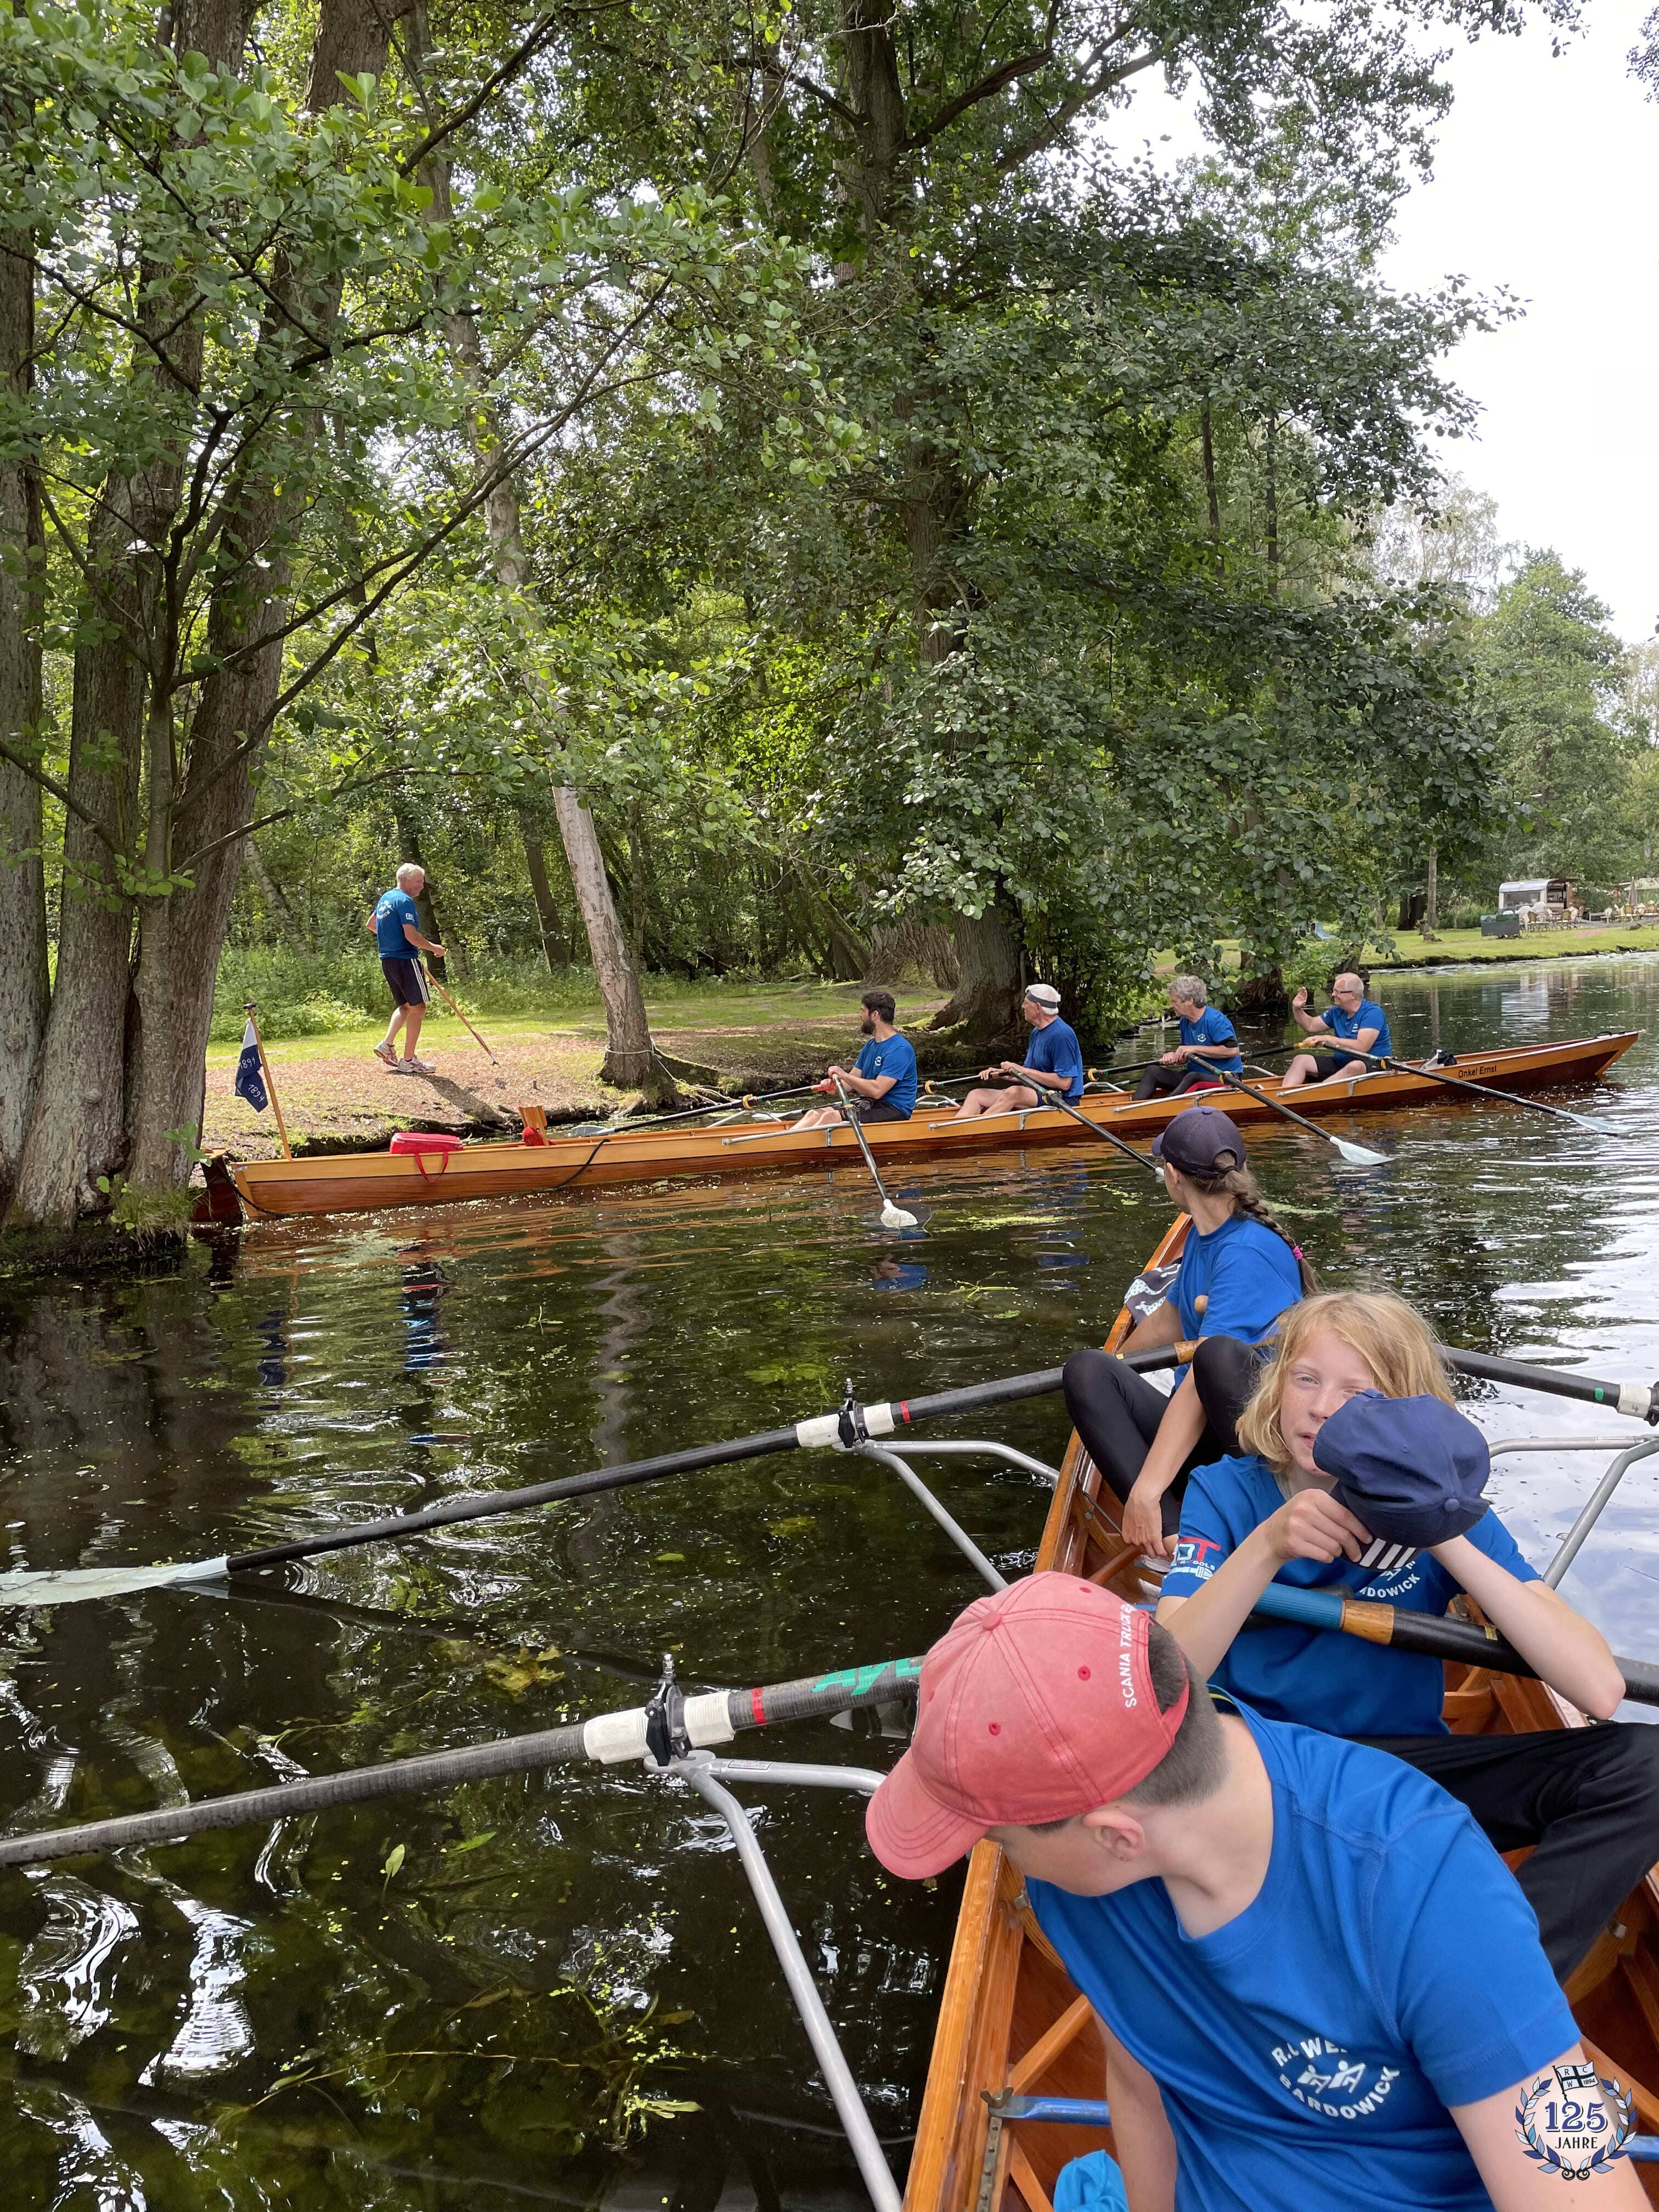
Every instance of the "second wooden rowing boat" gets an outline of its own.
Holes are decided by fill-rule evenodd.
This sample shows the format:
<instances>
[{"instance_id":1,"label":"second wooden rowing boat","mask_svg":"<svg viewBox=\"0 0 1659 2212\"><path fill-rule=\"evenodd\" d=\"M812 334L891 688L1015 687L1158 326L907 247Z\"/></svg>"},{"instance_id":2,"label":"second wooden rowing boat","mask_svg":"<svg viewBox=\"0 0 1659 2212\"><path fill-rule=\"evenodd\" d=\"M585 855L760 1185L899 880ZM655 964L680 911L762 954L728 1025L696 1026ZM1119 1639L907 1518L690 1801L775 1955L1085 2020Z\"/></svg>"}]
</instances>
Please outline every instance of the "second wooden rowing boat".
<instances>
[{"instance_id":1,"label":"second wooden rowing boat","mask_svg":"<svg viewBox=\"0 0 1659 2212\"><path fill-rule=\"evenodd\" d=\"M673 1177L859 1165L856 1138L847 1127L797 1132L787 1121L753 1117L714 1127L620 1129L534 1141L469 1143L459 1147L213 1164L209 1192L219 1203L218 1218L317 1214L447 1203ZM1064 1111L1041 1108L956 1122L951 1102L923 1098L908 1122L867 1124L865 1133L878 1164L1030 1146L1089 1143L1088 1133ZM1458 1076L1499 1089L1522 1091L1594 1079L1631 1048L1639 1031L1501 1049L1456 1061ZM1291 1094L1301 1115L1418 1106L1455 1100L1460 1095L1415 1072L1390 1070L1303 1087ZM1109 1091L1088 1093L1081 1104L1087 1119L1119 1137L1150 1139L1193 1098L1145 1100ZM1225 1110L1241 1122L1274 1119L1271 1106L1244 1093L1225 1093ZM1270 1077L1257 1085L1265 1098L1276 1097L1281 1079Z\"/></svg>"},{"instance_id":2,"label":"second wooden rowing boat","mask_svg":"<svg viewBox=\"0 0 1659 2212\"><path fill-rule=\"evenodd\" d=\"M1095 2013L1072 1984L1024 1900L1021 1880L994 1844L981 1843L970 1857L904 2200L904 2212L1050 2212L1058 2172L1067 2161L1113 2144L1109 2130L1066 2122L995 2118L992 2100L1011 2097L1102 2100L1106 2097L1105 2054ZM1632 1895L1566 1986L1589 2057L1633 2095L1639 2130L1659 2132L1659 1867ZM1118 1502L1073 1434L1046 1525L1036 1568L1085 1575L1136 1602L1155 1601L1158 1585L1118 1529ZM1531 1679L1449 1665L1443 1714L1455 1734L1507 1734L1589 1724L1545 1686ZM1183 1215L1162 1242L1148 1267L1176 1261L1188 1225ZM1637 2167L1650 2202L1659 2203L1659 2166ZM1119 1314L1106 1348L1120 1346L1132 1325L1127 1310Z\"/></svg>"}]
</instances>

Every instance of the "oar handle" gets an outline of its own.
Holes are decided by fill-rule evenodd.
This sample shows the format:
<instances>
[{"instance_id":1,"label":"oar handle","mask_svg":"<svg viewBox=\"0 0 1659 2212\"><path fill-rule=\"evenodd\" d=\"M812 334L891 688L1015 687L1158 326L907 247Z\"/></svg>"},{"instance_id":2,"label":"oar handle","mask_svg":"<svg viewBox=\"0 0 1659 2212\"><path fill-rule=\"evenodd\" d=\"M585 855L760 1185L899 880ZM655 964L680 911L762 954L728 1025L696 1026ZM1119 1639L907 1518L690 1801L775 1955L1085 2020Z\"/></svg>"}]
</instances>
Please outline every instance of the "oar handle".
<instances>
[{"instance_id":1,"label":"oar handle","mask_svg":"<svg viewBox=\"0 0 1659 2212\"><path fill-rule=\"evenodd\" d=\"M1343 1595L1335 1589L1297 1588L1273 1583L1258 1598L1251 1620L1291 1622L1311 1628L1334 1631L1400 1650L1536 1680L1536 1669L1496 1632L1443 1617L1417 1613ZM1632 1701L1659 1705L1659 1665L1620 1656L1615 1661L1625 1678L1627 1695Z\"/></svg>"}]
</instances>

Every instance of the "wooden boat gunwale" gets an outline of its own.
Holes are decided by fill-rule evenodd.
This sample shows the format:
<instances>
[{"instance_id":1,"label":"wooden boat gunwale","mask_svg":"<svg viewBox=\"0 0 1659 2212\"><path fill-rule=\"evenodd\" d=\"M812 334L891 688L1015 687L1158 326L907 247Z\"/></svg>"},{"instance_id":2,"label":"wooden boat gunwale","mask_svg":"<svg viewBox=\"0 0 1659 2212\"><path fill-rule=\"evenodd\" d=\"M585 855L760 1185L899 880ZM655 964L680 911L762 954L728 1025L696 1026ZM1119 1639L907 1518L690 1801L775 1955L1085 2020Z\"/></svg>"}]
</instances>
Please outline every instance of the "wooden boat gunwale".
<instances>
[{"instance_id":1,"label":"wooden boat gunwale","mask_svg":"<svg viewBox=\"0 0 1659 2212\"><path fill-rule=\"evenodd\" d=\"M903 2212L1051 2212L1054 2180L1062 2165L1096 2148L1112 2149L1110 2131L1056 2123L1004 2122L986 2172L990 2116L986 2096L1003 2091L1097 2100L1105 2096L1105 2051L1093 2011L1074 1989L1024 1901L1020 1879L994 1843L977 1845L969 1863L903 2202ZM1659 2133L1659 1865L1650 1870L1565 1986L1589 2057L1633 2094L1638 2128ZM1083 1573L1139 1603L1156 1597L1158 1586L1117 1528L1116 1500L1073 1431L1033 1570ZM1443 1714L1455 1733L1511 1733L1591 1724L1545 1685L1529 1679L1448 1665ZM1188 1224L1183 1214L1160 1242L1147 1267L1177 1259ZM1117 1316L1105 1348L1118 1349L1133 1325L1127 1308ZM1659 2167L1636 2167L1650 2202L1659 2204Z\"/></svg>"},{"instance_id":2,"label":"wooden boat gunwale","mask_svg":"<svg viewBox=\"0 0 1659 2212\"><path fill-rule=\"evenodd\" d=\"M435 1172L417 1151L358 1152L224 1164L239 1199L254 1218L457 1202L672 1178L859 1164L857 1138L846 1126L799 1132L786 1122L770 1128L758 1117L712 1129L623 1129L532 1142L482 1141L447 1151ZM1037 1145L1088 1144L1088 1132L1065 1112L1040 1107L958 1124L948 1121L955 1102L922 1098L910 1122L868 1124L864 1132L878 1163L927 1157L946 1158ZM1458 1074L1500 1088L1537 1089L1597 1077L1635 1042L1640 1031L1506 1048L1458 1060ZM1387 1109L1459 1099L1459 1095L1418 1073L1375 1070L1352 1079L1302 1086L1295 1094L1297 1111L1304 1115ZM1090 1092L1082 1102L1085 1118L1120 1136L1152 1136L1193 1102L1192 1096L1140 1102L1110 1092ZM1226 1093L1225 1109L1242 1123L1276 1119L1268 1105L1243 1093ZM1280 1079L1270 1077L1256 1086L1270 1099Z\"/></svg>"}]
</instances>

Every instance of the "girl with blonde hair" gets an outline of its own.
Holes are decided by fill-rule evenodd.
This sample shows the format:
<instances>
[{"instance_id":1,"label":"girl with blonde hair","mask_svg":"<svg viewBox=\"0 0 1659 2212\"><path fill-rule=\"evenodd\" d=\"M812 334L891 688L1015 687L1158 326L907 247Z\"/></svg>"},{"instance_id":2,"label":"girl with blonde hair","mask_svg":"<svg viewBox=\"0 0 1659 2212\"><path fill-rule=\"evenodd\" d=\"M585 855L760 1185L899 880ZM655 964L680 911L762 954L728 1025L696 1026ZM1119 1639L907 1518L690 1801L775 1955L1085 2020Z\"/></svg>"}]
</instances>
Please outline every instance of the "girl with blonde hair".
<instances>
[{"instance_id":1,"label":"girl with blonde hair","mask_svg":"<svg viewBox=\"0 0 1659 2212\"><path fill-rule=\"evenodd\" d=\"M1438 1343L1407 1303L1390 1294L1341 1291L1311 1297L1284 1315L1271 1358L1236 1426L1242 1453L1195 1470L1186 1488L1178 1539L1158 1611L1199 1672L1267 1718L1363 1741L1417 1766L1464 1804L1499 1850L1534 1847L1519 1875L1552 1965L1564 1982L1659 1852L1659 1729L1632 1723L1506 1735L1451 1735L1443 1717L1442 1662L1343 1634L1278 1622L1245 1628L1268 1583L1341 1589L1402 1609L1441 1615L1464 1593L1565 1700L1605 1722L1621 1701L1624 1680L1603 1638L1534 1572L1482 1495L1490 1462L1480 1431L1456 1413ZM1389 1539L1414 1518L1424 1532L1389 1544L1362 1517L1368 1499Z\"/></svg>"}]
</instances>

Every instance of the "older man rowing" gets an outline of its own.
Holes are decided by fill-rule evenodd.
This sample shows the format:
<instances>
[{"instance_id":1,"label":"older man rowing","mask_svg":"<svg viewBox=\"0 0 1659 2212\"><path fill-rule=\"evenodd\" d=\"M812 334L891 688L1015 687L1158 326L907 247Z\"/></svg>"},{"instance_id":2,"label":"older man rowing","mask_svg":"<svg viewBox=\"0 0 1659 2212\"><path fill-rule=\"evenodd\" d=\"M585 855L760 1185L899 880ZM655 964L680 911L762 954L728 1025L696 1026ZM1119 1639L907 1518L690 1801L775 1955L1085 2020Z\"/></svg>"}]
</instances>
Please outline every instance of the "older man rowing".
<instances>
[{"instance_id":1,"label":"older man rowing","mask_svg":"<svg viewBox=\"0 0 1659 2212\"><path fill-rule=\"evenodd\" d=\"M1333 1003L1322 1017L1308 1012L1309 992L1299 988L1291 1001L1291 1014L1298 1027L1316 1042L1316 1049L1300 1053L1292 1060L1283 1079L1282 1090L1292 1091L1309 1082L1354 1078L1368 1073L1368 1060L1341 1053L1340 1046L1346 1042L1358 1054L1392 1054L1392 1046L1387 1018L1382 1008L1365 995L1363 980L1357 973L1346 972L1335 975L1332 988Z\"/></svg>"},{"instance_id":2,"label":"older man rowing","mask_svg":"<svg viewBox=\"0 0 1659 2212\"><path fill-rule=\"evenodd\" d=\"M1058 1097L1075 1104L1083 1095L1086 1078L1081 1048L1074 1030L1059 1016L1060 994L1052 985L1033 982L1024 991L1021 1012L1033 1030L1024 1062L1004 1061L982 1070L982 1085L969 1091L953 1119L960 1122L992 1115L1030 1110Z\"/></svg>"}]
</instances>

